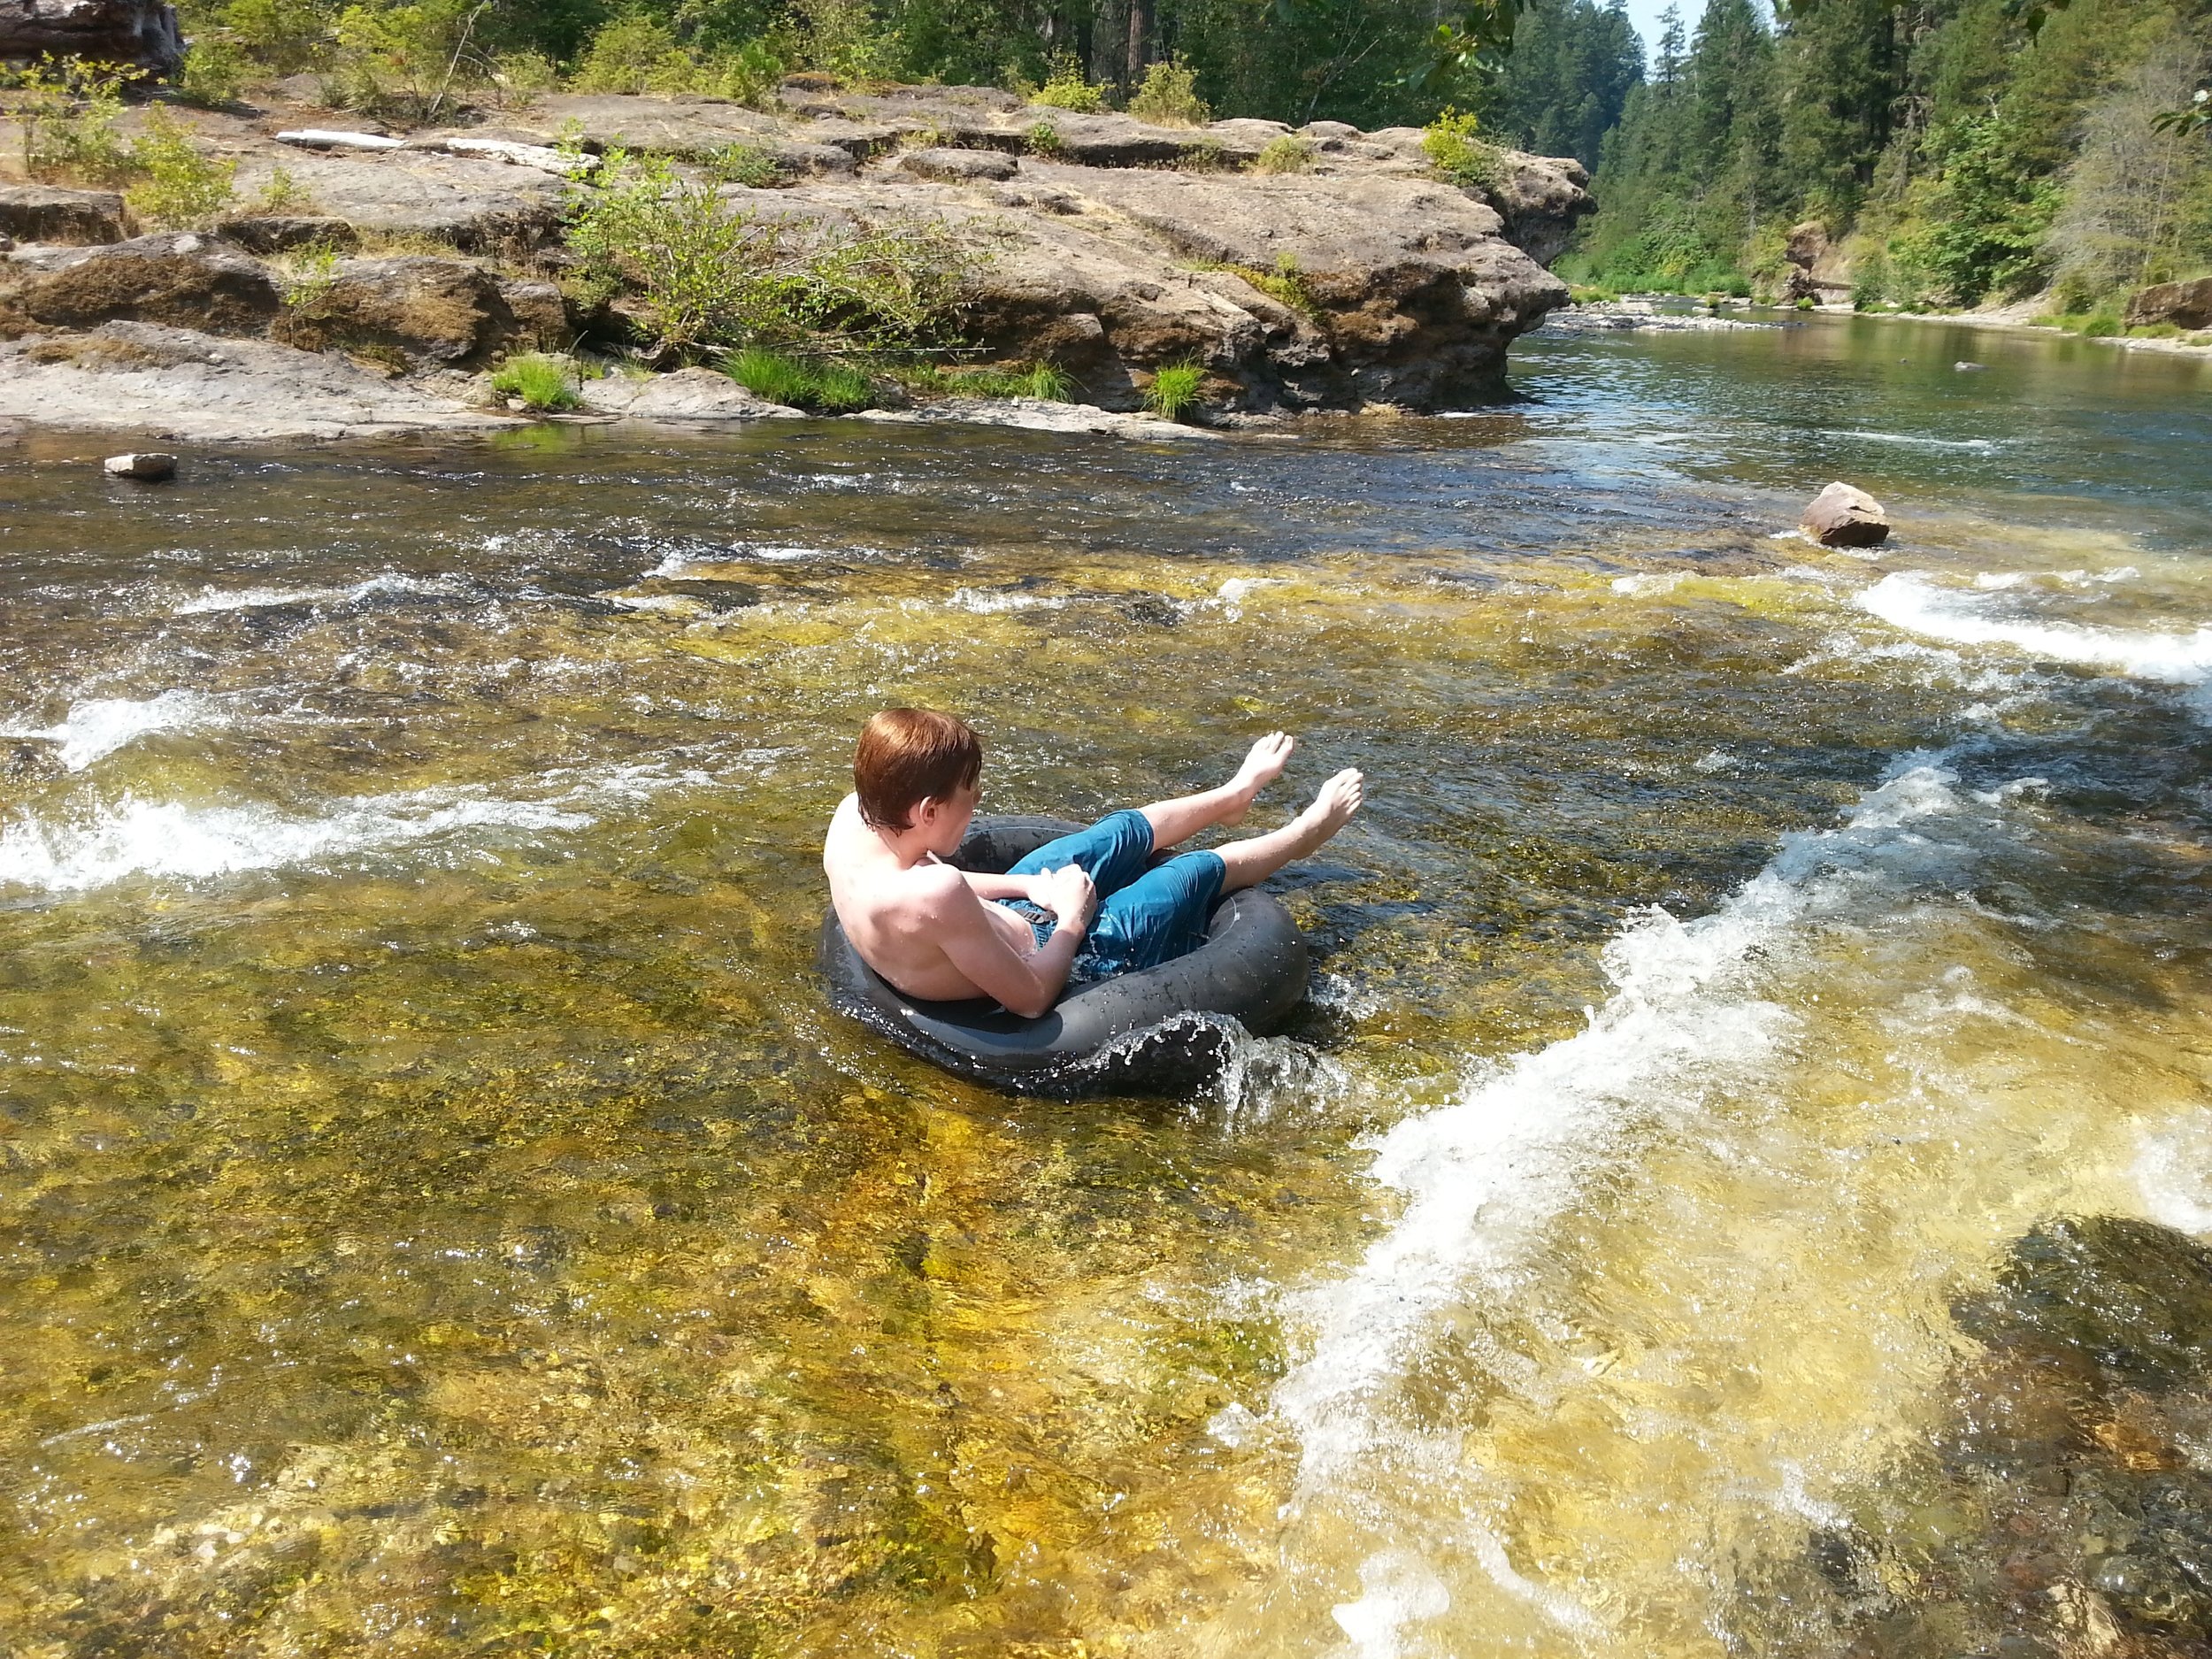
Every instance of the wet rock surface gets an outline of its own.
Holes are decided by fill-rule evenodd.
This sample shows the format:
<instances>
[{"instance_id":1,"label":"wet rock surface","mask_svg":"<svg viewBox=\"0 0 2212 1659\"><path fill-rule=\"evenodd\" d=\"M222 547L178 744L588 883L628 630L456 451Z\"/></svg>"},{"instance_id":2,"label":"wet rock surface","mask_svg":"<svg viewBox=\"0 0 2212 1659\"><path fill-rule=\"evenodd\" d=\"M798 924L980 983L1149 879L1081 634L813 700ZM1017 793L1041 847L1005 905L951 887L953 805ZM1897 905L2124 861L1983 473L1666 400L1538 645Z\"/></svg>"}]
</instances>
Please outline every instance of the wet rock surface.
<instances>
[{"instance_id":1,"label":"wet rock surface","mask_svg":"<svg viewBox=\"0 0 2212 1659\"><path fill-rule=\"evenodd\" d=\"M1954 1370L1948 1406L1929 1455L1884 1482L1885 1495L1848 1525L1815 1534L1803 1568L1849 1594L1855 1609L1843 1629L1807 1633L1806 1651L1860 1654L2122 1655L2132 1659L2180 1659L2212 1652L2212 1250L2185 1234L2138 1218L2058 1218L2031 1232L2013 1248L1991 1291L1960 1303L1954 1317L1972 1348Z\"/></svg>"},{"instance_id":2,"label":"wet rock surface","mask_svg":"<svg viewBox=\"0 0 2212 1659\"><path fill-rule=\"evenodd\" d=\"M1886 541L1892 527L1885 510L1873 497L1848 484L1839 481L1829 484L1803 509L1800 526L1803 533L1824 546L1851 548L1871 547Z\"/></svg>"}]
</instances>

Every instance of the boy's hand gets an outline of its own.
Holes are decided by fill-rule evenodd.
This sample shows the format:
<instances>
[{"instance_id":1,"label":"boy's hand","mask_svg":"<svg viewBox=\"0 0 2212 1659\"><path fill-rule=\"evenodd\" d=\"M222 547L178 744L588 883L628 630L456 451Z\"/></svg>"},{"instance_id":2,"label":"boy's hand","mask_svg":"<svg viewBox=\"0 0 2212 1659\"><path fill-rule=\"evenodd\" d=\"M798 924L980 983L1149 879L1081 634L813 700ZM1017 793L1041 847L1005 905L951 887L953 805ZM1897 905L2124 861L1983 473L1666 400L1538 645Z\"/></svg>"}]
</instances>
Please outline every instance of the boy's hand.
<instances>
[{"instance_id":1,"label":"boy's hand","mask_svg":"<svg viewBox=\"0 0 2212 1659\"><path fill-rule=\"evenodd\" d=\"M1053 913L1060 925L1079 930L1087 927L1096 905L1096 893L1090 877L1080 865L1071 864L1058 870L1047 872L1038 878L1031 900Z\"/></svg>"}]
</instances>

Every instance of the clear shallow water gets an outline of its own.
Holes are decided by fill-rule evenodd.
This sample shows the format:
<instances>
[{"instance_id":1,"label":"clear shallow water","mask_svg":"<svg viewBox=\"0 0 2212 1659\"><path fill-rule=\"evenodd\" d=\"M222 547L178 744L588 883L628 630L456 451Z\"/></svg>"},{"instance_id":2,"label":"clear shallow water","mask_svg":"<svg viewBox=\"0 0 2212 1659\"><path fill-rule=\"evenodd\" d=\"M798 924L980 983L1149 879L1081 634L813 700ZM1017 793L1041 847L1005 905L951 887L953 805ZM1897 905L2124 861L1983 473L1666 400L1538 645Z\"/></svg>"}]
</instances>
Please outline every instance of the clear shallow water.
<instances>
[{"instance_id":1,"label":"clear shallow water","mask_svg":"<svg viewBox=\"0 0 2212 1659\"><path fill-rule=\"evenodd\" d=\"M66 441L0 453L0 1628L26 1653L1609 1653L1979 1652L2003 1632L2064 1638L2076 1563L1982 1581L1958 1565L2016 1518L1945 1460L1981 1354L1958 1315L2039 1223L2080 1213L2212 1226L2207 1069L2206 367L1944 327L1826 323L1786 332L1524 342L1517 403L1465 420L1318 426L1294 438L1151 447L828 424L718 439L552 428L510 441L197 457L173 490L106 485ZM1286 887L1320 960L1313 1010L1205 1100L1019 1103L949 1081L828 1015L810 973L819 833L864 714L898 698L967 710L987 734L995 805L1087 812L1209 781L1271 726L1300 732L1299 788L1349 763L1371 774L1370 812ZM1870 559L1775 536L1832 475L1881 494L1901 530ZM2081 1395L2084 1444L2153 1409Z\"/></svg>"}]
</instances>

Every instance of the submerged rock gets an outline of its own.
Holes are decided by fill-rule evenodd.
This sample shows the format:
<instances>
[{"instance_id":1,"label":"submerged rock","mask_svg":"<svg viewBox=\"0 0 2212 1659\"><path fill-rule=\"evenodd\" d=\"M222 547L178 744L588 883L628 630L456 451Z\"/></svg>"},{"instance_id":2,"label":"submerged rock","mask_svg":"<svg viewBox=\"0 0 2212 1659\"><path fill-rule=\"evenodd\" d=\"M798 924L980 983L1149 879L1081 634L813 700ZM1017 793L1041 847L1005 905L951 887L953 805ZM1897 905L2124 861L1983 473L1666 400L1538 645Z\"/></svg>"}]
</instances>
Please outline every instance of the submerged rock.
<instances>
[{"instance_id":1,"label":"submerged rock","mask_svg":"<svg viewBox=\"0 0 2212 1659\"><path fill-rule=\"evenodd\" d=\"M146 481L162 481L174 478L178 457L167 452L141 451L108 457L104 463L104 470L108 475Z\"/></svg>"},{"instance_id":2,"label":"submerged rock","mask_svg":"<svg viewBox=\"0 0 2212 1659\"><path fill-rule=\"evenodd\" d=\"M687 421L718 421L802 417L804 411L763 399L724 374L704 368L690 368L663 375L636 376L614 375L582 385L580 399L587 409L637 419Z\"/></svg>"},{"instance_id":3,"label":"submerged rock","mask_svg":"<svg viewBox=\"0 0 2212 1659\"><path fill-rule=\"evenodd\" d=\"M1878 545L1886 541L1892 528L1885 510L1872 497L1847 483L1832 482L1806 507L1801 518L1801 527L1807 535L1824 546L1857 548Z\"/></svg>"}]
</instances>

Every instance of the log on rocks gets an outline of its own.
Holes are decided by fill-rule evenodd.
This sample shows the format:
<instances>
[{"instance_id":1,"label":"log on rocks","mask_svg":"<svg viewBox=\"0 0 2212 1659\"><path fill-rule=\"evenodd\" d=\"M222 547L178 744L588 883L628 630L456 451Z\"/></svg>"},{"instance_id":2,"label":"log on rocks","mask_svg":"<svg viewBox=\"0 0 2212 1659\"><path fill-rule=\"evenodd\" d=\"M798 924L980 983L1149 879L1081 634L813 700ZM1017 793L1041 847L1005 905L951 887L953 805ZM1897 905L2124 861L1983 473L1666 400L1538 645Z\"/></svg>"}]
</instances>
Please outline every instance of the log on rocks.
<instances>
[{"instance_id":1,"label":"log on rocks","mask_svg":"<svg viewBox=\"0 0 2212 1659\"><path fill-rule=\"evenodd\" d=\"M127 235L123 200L119 194L31 185L0 185L0 235L19 242L74 244L119 243Z\"/></svg>"},{"instance_id":2,"label":"log on rocks","mask_svg":"<svg viewBox=\"0 0 2212 1659\"><path fill-rule=\"evenodd\" d=\"M2130 326L2145 326L2165 323L2190 330L2212 328L2212 276L2190 280L2158 284L2140 289L2131 298L2124 319Z\"/></svg>"},{"instance_id":3,"label":"log on rocks","mask_svg":"<svg viewBox=\"0 0 2212 1659\"><path fill-rule=\"evenodd\" d=\"M1829 484L1803 511L1799 526L1806 534L1824 546L1854 548L1879 545L1888 538L1891 526L1884 508L1870 495L1850 485L1839 481Z\"/></svg>"},{"instance_id":4,"label":"log on rocks","mask_svg":"<svg viewBox=\"0 0 2212 1659\"><path fill-rule=\"evenodd\" d=\"M134 67L159 79L173 76L182 65L185 50L174 7L157 0L0 0L0 60L27 62L47 55Z\"/></svg>"}]
</instances>

